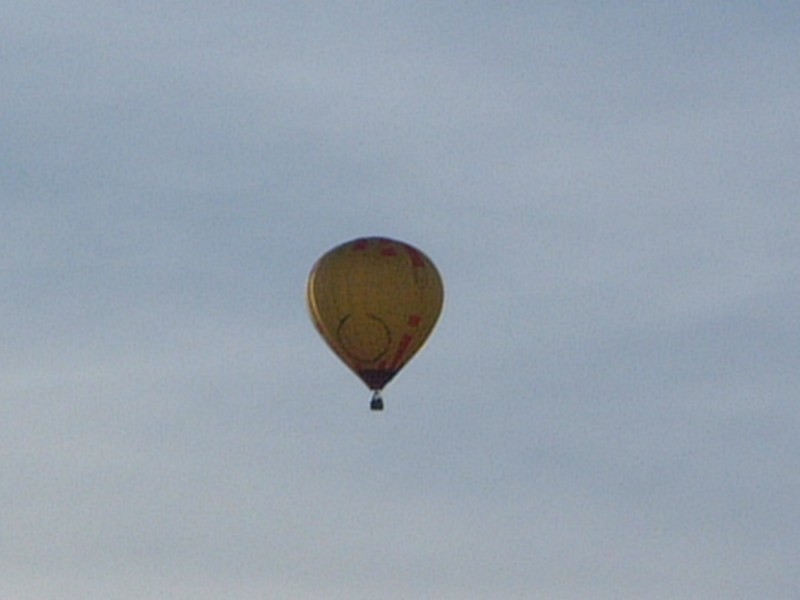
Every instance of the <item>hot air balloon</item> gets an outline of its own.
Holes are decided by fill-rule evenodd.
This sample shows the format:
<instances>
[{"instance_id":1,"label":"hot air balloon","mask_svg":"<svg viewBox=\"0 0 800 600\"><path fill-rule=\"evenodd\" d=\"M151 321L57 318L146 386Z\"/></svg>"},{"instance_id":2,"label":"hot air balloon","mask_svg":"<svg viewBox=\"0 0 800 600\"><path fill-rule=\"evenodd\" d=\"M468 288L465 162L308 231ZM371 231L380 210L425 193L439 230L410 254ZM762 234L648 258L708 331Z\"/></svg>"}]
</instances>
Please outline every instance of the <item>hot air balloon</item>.
<instances>
[{"instance_id":1,"label":"hot air balloon","mask_svg":"<svg viewBox=\"0 0 800 600\"><path fill-rule=\"evenodd\" d=\"M311 270L307 286L307 298L311 317L318 330L333 352L373 391L371 410L383 410L382 390L421 348L431 332L440 314L443 301L443 284L437 269L426 255L409 244L382 237L369 237L356 239L335 247L320 258Z\"/></svg>"}]
</instances>

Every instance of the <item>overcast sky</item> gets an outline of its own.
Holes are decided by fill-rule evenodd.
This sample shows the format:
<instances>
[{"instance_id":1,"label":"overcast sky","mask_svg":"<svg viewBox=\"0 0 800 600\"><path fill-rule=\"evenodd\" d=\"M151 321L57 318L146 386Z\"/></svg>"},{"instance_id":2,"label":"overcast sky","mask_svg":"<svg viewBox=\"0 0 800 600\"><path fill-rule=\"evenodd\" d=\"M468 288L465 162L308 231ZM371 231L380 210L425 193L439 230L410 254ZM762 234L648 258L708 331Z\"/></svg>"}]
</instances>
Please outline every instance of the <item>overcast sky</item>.
<instances>
[{"instance_id":1,"label":"overcast sky","mask_svg":"<svg viewBox=\"0 0 800 600\"><path fill-rule=\"evenodd\" d=\"M338 2L5 0L0 12L0 599L28 600L287 599L797 600L800 587L800 4L787 2ZM433 258L446 282L446 309L428 345L386 389L384 413L369 412L369 391L325 346L308 318L303 288L315 259L337 244L363 235L384 235L412 243Z\"/></svg>"}]
</instances>

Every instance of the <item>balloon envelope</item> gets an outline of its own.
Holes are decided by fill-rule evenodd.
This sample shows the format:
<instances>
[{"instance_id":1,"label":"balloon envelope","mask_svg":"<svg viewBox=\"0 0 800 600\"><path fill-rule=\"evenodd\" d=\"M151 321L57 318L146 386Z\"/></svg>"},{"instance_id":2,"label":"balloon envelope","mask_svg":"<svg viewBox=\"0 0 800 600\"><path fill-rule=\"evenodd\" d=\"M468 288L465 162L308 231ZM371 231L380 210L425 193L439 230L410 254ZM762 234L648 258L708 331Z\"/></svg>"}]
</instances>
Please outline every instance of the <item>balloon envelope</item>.
<instances>
[{"instance_id":1,"label":"balloon envelope","mask_svg":"<svg viewBox=\"0 0 800 600\"><path fill-rule=\"evenodd\" d=\"M313 321L330 348L373 390L380 391L420 349L431 332L440 314L443 302L443 286L439 273L428 257L411 245L382 237L358 238L334 248L319 259L310 273L307 289L308 304Z\"/></svg>"}]
</instances>

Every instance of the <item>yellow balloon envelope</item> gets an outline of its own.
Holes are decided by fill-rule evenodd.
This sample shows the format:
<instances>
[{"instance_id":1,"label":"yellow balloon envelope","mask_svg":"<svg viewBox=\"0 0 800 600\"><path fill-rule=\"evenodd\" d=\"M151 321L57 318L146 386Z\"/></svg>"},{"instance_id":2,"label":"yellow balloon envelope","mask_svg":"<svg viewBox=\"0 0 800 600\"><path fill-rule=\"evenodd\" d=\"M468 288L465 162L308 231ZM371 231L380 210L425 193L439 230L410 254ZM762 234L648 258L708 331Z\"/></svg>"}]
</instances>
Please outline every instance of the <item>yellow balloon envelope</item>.
<instances>
[{"instance_id":1,"label":"yellow balloon envelope","mask_svg":"<svg viewBox=\"0 0 800 600\"><path fill-rule=\"evenodd\" d=\"M307 289L308 304L313 321L330 348L374 391L372 406L374 410L382 409L380 391L420 349L430 334L440 314L443 302L443 284L436 268L427 256L409 244L381 237L372 237L353 240L334 248L319 259L310 273Z\"/></svg>"}]
</instances>

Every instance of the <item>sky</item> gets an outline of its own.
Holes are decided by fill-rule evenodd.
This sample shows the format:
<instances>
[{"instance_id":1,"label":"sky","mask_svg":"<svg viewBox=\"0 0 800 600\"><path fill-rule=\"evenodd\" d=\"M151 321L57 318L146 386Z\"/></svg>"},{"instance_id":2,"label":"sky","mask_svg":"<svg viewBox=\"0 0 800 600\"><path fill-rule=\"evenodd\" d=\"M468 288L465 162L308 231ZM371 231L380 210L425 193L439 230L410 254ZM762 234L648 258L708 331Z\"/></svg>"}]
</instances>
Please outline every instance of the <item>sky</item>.
<instances>
[{"instance_id":1,"label":"sky","mask_svg":"<svg viewBox=\"0 0 800 600\"><path fill-rule=\"evenodd\" d=\"M604 600L795 600L800 592L800 201L800 6L795 2L271 2L30 0L0 4L0 452L0 598L31 600L271 599ZM365 235L385 235L418 246L435 262L445 281L445 310L428 344L386 389L384 413L369 412L369 390L326 348L307 315L304 285L316 258L340 243Z\"/></svg>"}]
</instances>

